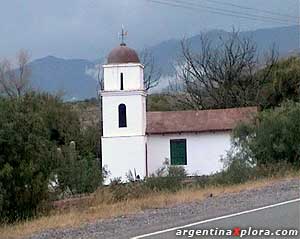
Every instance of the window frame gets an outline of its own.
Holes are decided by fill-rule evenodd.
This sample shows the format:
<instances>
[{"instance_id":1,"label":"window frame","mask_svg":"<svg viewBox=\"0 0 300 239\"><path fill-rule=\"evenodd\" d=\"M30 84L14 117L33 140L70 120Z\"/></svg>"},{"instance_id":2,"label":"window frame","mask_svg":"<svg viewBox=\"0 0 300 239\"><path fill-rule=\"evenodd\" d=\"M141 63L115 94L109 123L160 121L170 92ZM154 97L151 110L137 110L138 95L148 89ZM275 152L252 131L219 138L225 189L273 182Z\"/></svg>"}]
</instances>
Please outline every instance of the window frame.
<instances>
[{"instance_id":1,"label":"window frame","mask_svg":"<svg viewBox=\"0 0 300 239\"><path fill-rule=\"evenodd\" d=\"M120 73L120 90L124 90L124 74L122 73Z\"/></svg>"},{"instance_id":2,"label":"window frame","mask_svg":"<svg viewBox=\"0 0 300 239\"><path fill-rule=\"evenodd\" d=\"M187 164L187 139L170 139L170 165L177 166L186 166ZM174 144L178 144L179 143L183 143L184 145L184 151L185 149L184 156L184 161L182 165L182 162L178 163L174 162L175 159L171 156L173 156Z\"/></svg>"},{"instance_id":3,"label":"window frame","mask_svg":"<svg viewBox=\"0 0 300 239\"><path fill-rule=\"evenodd\" d=\"M118 116L119 128L127 128L127 108L125 104L124 103L120 103L122 104L119 104L118 109Z\"/></svg>"}]
</instances>

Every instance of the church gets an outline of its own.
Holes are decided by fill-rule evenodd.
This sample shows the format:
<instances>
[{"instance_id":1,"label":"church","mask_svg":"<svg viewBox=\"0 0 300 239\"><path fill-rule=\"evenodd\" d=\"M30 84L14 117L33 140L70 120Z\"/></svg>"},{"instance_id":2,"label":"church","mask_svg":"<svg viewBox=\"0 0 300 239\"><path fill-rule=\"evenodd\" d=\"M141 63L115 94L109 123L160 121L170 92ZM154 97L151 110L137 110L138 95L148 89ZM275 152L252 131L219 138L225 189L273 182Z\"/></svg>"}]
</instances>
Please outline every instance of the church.
<instances>
[{"instance_id":1,"label":"church","mask_svg":"<svg viewBox=\"0 0 300 239\"><path fill-rule=\"evenodd\" d=\"M122 181L126 181L129 171L142 179L155 173L167 160L170 165L184 167L189 175L208 175L220 171L223 167L220 160L230 148L231 138L231 132L239 122L250 121L257 111L257 107L193 111L146 112L146 101L147 93L144 88L144 69L135 50L128 47L122 43L108 54L107 63L103 65L104 79L104 86L101 92L102 102L103 133L102 140L102 164L109 172L107 182L115 178L121 178Z\"/></svg>"}]
</instances>

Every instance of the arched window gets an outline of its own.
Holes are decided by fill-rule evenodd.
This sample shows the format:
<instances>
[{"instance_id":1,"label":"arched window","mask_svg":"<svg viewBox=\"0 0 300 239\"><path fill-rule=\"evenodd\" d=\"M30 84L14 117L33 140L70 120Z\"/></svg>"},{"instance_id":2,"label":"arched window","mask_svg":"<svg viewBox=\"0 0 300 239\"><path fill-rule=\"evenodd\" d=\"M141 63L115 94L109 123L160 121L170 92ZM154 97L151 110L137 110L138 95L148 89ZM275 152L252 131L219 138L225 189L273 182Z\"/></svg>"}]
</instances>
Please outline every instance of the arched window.
<instances>
[{"instance_id":1,"label":"arched window","mask_svg":"<svg viewBox=\"0 0 300 239\"><path fill-rule=\"evenodd\" d=\"M120 76L120 90L124 90L124 86L123 77L123 73L121 73Z\"/></svg>"},{"instance_id":2,"label":"arched window","mask_svg":"<svg viewBox=\"0 0 300 239\"><path fill-rule=\"evenodd\" d=\"M118 108L119 114L119 128L122 128L127 127L127 122L126 109L126 105L124 104L120 104Z\"/></svg>"}]
</instances>

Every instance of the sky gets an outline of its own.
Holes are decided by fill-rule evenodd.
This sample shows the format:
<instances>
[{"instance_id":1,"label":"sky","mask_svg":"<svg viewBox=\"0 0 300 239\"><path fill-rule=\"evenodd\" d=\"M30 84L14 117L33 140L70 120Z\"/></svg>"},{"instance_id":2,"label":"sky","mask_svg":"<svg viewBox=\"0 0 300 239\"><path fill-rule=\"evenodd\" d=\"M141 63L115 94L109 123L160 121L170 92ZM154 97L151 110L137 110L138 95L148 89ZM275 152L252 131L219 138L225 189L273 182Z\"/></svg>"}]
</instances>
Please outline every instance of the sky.
<instances>
[{"instance_id":1,"label":"sky","mask_svg":"<svg viewBox=\"0 0 300 239\"><path fill-rule=\"evenodd\" d=\"M288 18L282 15L299 16L299 0L173 0L174 5L179 3L180 7L165 5L147 0L16 0L1 0L0 11L0 58L6 57L11 58L21 49L26 49L30 54L32 59L39 58L50 55L66 58L81 58L93 60L104 56L119 43L119 33L123 24L128 33L127 44L136 49L142 49L170 39L187 37L214 29L230 30L233 26L243 31L263 28L278 27L289 25L295 25L296 18L283 23L277 19ZM224 13L224 9L228 11L233 11L231 15L236 15L235 11L244 16L257 19L257 15L261 16L260 20L253 20L222 15L218 13ZM281 14L271 16L264 12L241 8L236 8L229 4L235 4ZM159 0L168 2L172 0Z\"/></svg>"}]
</instances>

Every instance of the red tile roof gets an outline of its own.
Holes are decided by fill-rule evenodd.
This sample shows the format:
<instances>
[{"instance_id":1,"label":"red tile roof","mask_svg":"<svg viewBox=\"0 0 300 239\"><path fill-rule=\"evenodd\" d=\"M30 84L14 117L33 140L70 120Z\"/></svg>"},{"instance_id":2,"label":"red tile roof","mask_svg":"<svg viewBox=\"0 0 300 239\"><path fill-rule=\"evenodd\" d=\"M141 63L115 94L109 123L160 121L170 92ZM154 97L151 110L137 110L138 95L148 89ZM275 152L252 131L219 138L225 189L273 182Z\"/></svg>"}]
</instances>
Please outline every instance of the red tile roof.
<instances>
[{"instance_id":1,"label":"red tile roof","mask_svg":"<svg viewBox=\"0 0 300 239\"><path fill-rule=\"evenodd\" d=\"M233 130L236 125L241 122L249 122L253 119L257 112L257 107L246 107L244 108L221 109L213 110L189 111L154 112L147 112L147 125L146 134L151 134L181 133L198 132L223 131Z\"/></svg>"}]
</instances>

